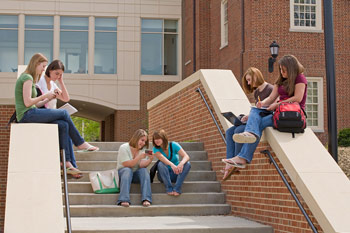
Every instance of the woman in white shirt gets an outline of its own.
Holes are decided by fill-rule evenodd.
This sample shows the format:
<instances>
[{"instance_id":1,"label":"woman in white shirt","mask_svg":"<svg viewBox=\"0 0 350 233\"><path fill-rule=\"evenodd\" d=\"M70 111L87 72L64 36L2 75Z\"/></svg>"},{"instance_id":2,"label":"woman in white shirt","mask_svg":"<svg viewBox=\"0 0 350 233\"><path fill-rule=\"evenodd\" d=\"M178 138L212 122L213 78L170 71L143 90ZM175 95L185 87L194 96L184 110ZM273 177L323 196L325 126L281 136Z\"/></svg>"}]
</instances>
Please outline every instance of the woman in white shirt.
<instances>
[{"instance_id":1,"label":"woman in white shirt","mask_svg":"<svg viewBox=\"0 0 350 233\"><path fill-rule=\"evenodd\" d=\"M36 84L37 88L38 86L43 94L50 92L55 94L56 98L46 99L36 104L37 107L41 107L45 106L45 108L52 109L57 109L57 98L64 102L68 102L70 99L69 95L63 80L64 64L59 60L53 60L48 66L45 72L40 79ZM73 149L73 144L71 139L69 138L68 142L69 146L69 150L65 153L70 155L71 161L68 161L67 168L67 173L78 179L82 177L81 171L77 169L76 161ZM96 147L92 147L85 151L96 151L99 149ZM59 84L59 87L55 84L56 80Z\"/></svg>"}]
</instances>

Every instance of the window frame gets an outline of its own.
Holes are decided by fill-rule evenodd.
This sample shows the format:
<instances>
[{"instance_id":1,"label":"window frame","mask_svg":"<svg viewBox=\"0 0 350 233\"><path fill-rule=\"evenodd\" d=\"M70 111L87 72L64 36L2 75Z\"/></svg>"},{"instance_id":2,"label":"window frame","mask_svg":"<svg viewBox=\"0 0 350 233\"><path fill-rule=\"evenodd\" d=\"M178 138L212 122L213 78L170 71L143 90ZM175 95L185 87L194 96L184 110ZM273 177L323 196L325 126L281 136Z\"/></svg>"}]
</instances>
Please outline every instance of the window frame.
<instances>
[{"instance_id":1,"label":"window frame","mask_svg":"<svg viewBox=\"0 0 350 233\"><path fill-rule=\"evenodd\" d=\"M181 69L180 65L181 49L181 23L180 19L176 18L153 18L155 17L149 18L143 17L141 18L140 19L140 57L139 70L141 78L141 81L180 81L181 79ZM158 75L159 74L142 74L142 34L161 34L162 36L162 74ZM164 55L165 53L164 48L165 44L164 43L164 39L166 34L177 35L177 46L176 51L177 55L176 60L177 74L175 75L165 75L164 72ZM142 20L161 20L162 22L162 31L158 32L142 32ZM177 31L175 32L166 32L165 29L165 22L166 20L170 20L177 21Z\"/></svg>"},{"instance_id":2,"label":"window frame","mask_svg":"<svg viewBox=\"0 0 350 233\"><path fill-rule=\"evenodd\" d=\"M315 132L324 132L324 102L323 89L324 91L323 84L323 78L321 77L307 77L307 81L310 82L315 82L319 85L317 85L318 90L317 93L318 93L317 97L318 103L317 102L318 110L317 116L318 124L317 126L307 126ZM306 100L305 106L306 105L308 104Z\"/></svg>"},{"instance_id":3,"label":"window frame","mask_svg":"<svg viewBox=\"0 0 350 233\"><path fill-rule=\"evenodd\" d=\"M298 3L293 2L296 0L290 0L290 27L289 31L294 32L306 32L323 33L322 16L322 1L320 0L316 0L316 5L315 3L316 9L316 25L315 27L309 26L295 26L294 23L295 18L294 17L294 8L295 4L301 5ZM305 2L304 5L307 5Z\"/></svg>"},{"instance_id":4,"label":"window frame","mask_svg":"<svg viewBox=\"0 0 350 233\"><path fill-rule=\"evenodd\" d=\"M118 17L104 17L94 16L94 26L93 30L91 28L91 31L93 31L93 37L94 37L93 42L94 43L93 48L93 67L94 65L93 74L96 75L117 75L118 73ZM115 33L116 35L116 42L115 40L116 46L116 52L115 57L116 61L115 68L115 73L96 73L95 70L96 63L95 65L96 46L96 33ZM116 29L114 30L108 30L96 29L96 19L101 19L104 18L112 19L116 20ZM90 29L89 30L90 32Z\"/></svg>"},{"instance_id":5,"label":"window frame","mask_svg":"<svg viewBox=\"0 0 350 233\"><path fill-rule=\"evenodd\" d=\"M220 16L221 32L221 42L220 49L224 48L224 47L228 46L228 0L222 0L221 3L221 12ZM225 16L226 13L226 18Z\"/></svg>"}]
</instances>

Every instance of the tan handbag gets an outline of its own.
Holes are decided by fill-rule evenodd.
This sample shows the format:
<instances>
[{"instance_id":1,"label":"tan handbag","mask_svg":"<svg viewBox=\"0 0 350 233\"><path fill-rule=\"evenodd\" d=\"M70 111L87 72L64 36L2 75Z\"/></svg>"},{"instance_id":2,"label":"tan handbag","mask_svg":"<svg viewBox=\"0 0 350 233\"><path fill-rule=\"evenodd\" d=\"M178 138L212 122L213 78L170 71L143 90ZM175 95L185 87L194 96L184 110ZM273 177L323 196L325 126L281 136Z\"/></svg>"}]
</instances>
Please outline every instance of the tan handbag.
<instances>
[{"instance_id":1,"label":"tan handbag","mask_svg":"<svg viewBox=\"0 0 350 233\"><path fill-rule=\"evenodd\" d=\"M90 182L92 186L93 191L98 194L115 193L119 193L119 178L117 169L113 169L111 170L92 172L90 172L89 175Z\"/></svg>"}]
</instances>

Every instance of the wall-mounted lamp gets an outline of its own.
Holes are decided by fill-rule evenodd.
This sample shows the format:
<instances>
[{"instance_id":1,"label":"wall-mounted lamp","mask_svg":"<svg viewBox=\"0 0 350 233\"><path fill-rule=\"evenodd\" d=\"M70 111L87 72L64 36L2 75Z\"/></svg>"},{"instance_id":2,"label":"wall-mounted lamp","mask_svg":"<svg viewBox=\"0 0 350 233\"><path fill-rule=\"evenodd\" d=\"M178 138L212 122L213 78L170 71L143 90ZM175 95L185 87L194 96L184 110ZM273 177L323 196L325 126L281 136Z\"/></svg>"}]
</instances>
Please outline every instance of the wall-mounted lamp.
<instances>
[{"instance_id":1,"label":"wall-mounted lamp","mask_svg":"<svg viewBox=\"0 0 350 233\"><path fill-rule=\"evenodd\" d=\"M276 60L276 59L278 55L279 49L279 45L275 42L277 41L273 41L273 43L269 46L270 48L271 53L271 57L268 60L268 70L271 74L273 71L273 65Z\"/></svg>"}]
</instances>

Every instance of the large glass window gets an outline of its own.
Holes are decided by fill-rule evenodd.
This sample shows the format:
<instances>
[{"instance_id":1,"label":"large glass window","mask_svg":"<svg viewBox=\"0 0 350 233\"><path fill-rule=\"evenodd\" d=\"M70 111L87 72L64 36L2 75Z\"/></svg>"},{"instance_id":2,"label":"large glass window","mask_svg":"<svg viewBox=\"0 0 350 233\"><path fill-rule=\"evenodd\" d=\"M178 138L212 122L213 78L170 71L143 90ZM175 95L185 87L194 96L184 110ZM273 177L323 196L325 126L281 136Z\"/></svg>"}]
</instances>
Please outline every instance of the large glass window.
<instances>
[{"instance_id":1,"label":"large glass window","mask_svg":"<svg viewBox=\"0 0 350 233\"><path fill-rule=\"evenodd\" d=\"M65 67L65 73L87 73L88 61L88 26L89 22L87 17L61 17L60 20L60 60L64 63Z\"/></svg>"},{"instance_id":2,"label":"large glass window","mask_svg":"<svg viewBox=\"0 0 350 233\"><path fill-rule=\"evenodd\" d=\"M290 0L291 22L290 21L291 30L316 31L320 31L322 29L321 6L321 0Z\"/></svg>"},{"instance_id":3,"label":"large glass window","mask_svg":"<svg viewBox=\"0 0 350 233\"><path fill-rule=\"evenodd\" d=\"M147 19L142 19L141 32L142 30L141 41L141 74L146 75L177 75L177 54L178 28L178 20Z\"/></svg>"},{"instance_id":4,"label":"large glass window","mask_svg":"<svg viewBox=\"0 0 350 233\"><path fill-rule=\"evenodd\" d=\"M12 15L0 15L0 72L17 72L18 62L18 16Z\"/></svg>"},{"instance_id":5,"label":"large glass window","mask_svg":"<svg viewBox=\"0 0 350 233\"><path fill-rule=\"evenodd\" d=\"M41 53L47 57L51 62L53 59L53 17L49 16L25 16L25 37L24 54L24 58L25 64L28 64L33 54L37 53Z\"/></svg>"},{"instance_id":6,"label":"large glass window","mask_svg":"<svg viewBox=\"0 0 350 233\"><path fill-rule=\"evenodd\" d=\"M99 74L117 74L117 19L113 18L95 18L95 43L94 66L94 73Z\"/></svg>"}]
</instances>

